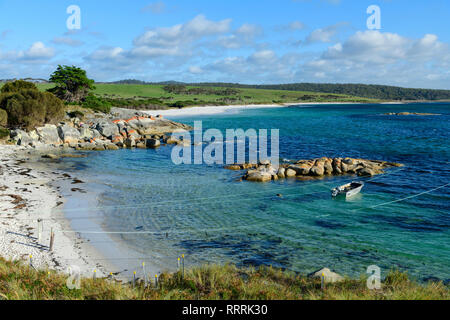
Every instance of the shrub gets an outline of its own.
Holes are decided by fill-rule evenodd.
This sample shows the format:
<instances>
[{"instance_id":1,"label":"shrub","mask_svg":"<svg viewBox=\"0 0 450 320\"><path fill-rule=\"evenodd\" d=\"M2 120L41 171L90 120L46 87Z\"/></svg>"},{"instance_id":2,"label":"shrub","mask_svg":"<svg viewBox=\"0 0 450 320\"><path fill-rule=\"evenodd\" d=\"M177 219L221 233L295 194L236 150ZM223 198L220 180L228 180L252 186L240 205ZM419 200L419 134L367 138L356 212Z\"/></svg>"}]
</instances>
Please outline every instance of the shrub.
<instances>
[{"instance_id":1,"label":"shrub","mask_svg":"<svg viewBox=\"0 0 450 320\"><path fill-rule=\"evenodd\" d=\"M45 105L46 109L45 122L48 123L56 124L57 123L63 119L65 114L64 109L64 105L62 101L54 95L53 94L48 92L44 92L43 94L42 92L43 98L43 104Z\"/></svg>"},{"instance_id":2,"label":"shrub","mask_svg":"<svg viewBox=\"0 0 450 320\"><path fill-rule=\"evenodd\" d=\"M7 124L8 116L6 111L2 109L0 109L0 127L4 127L8 125Z\"/></svg>"},{"instance_id":3,"label":"shrub","mask_svg":"<svg viewBox=\"0 0 450 320\"><path fill-rule=\"evenodd\" d=\"M183 102L179 101L176 102L170 105L169 106L173 108L180 108L180 109L185 107L185 104Z\"/></svg>"},{"instance_id":4,"label":"shrub","mask_svg":"<svg viewBox=\"0 0 450 320\"><path fill-rule=\"evenodd\" d=\"M21 80L16 80L18 81L10 82L6 83L1 89L2 94L3 93L10 93L17 92L24 89L37 90L39 90L38 89L34 83L29 82Z\"/></svg>"},{"instance_id":5,"label":"shrub","mask_svg":"<svg viewBox=\"0 0 450 320\"><path fill-rule=\"evenodd\" d=\"M77 111L68 112L67 115L71 118L77 118L82 119L84 117L84 113L80 111L76 110Z\"/></svg>"},{"instance_id":6,"label":"shrub","mask_svg":"<svg viewBox=\"0 0 450 320\"><path fill-rule=\"evenodd\" d=\"M92 95L87 96L82 105L84 108L88 108L98 112L109 113L111 109L111 104L106 101L91 94Z\"/></svg>"},{"instance_id":7,"label":"shrub","mask_svg":"<svg viewBox=\"0 0 450 320\"><path fill-rule=\"evenodd\" d=\"M9 137L10 133L8 129L2 128L0 128L0 139L4 139Z\"/></svg>"},{"instance_id":8,"label":"shrub","mask_svg":"<svg viewBox=\"0 0 450 320\"><path fill-rule=\"evenodd\" d=\"M28 129L48 123L56 123L62 120L64 116L64 106L61 100L50 93L41 93L34 85L30 86L26 85L24 81L17 81L10 84L4 93L0 94L0 108L7 112L7 126L12 127L20 127Z\"/></svg>"},{"instance_id":9,"label":"shrub","mask_svg":"<svg viewBox=\"0 0 450 320\"><path fill-rule=\"evenodd\" d=\"M8 114L8 126L20 126L29 129L35 126L43 124L45 120L46 109L42 102L42 93L35 90L25 89L18 92L12 93L8 95L4 95L0 103L1 108L5 109Z\"/></svg>"}]
</instances>

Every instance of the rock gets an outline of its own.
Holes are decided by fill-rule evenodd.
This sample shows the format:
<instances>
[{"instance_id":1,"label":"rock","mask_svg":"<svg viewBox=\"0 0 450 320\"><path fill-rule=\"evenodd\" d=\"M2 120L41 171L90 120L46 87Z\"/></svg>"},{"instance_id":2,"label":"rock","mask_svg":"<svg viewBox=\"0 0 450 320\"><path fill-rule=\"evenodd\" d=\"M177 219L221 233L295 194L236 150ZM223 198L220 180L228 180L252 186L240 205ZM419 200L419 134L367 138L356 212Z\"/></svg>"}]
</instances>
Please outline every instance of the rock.
<instances>
[{"instance_id":1,"label":"rock","mask_svg":"<svg viewBox=\"0 0 450 320\"><path fill-rule=\"evenodd\" d=\"M130 148L132 148L136 146L136 144L135 140L131 138L126 138L128 139L125 139L123 143L125 147Z\"/></svg>"},{"instance_id":2,"label":"rock","mask_svg":"<svg viewBox=\"0 0 450 320\"><path fill-rule=\"evenodd\" d=\"M10 133L10 138L18 144L18 145L23 146L27 146L31 144L34 140L30 137L28 133L22 130L18 129L14 130L13 129Z\"/></svg>"},{"instance_id":3,"label":"rock","mask_svg":"<svg viewBox=\"0 0 450 320\"><path fill-rule=\"evenodd\" d=\"M312 176L323 176L325 172L324 163L323 161L319 160L317 160L314 166L310 169L310 173L308 173Z\"/></svg>"},{"instance_id":4,"label":"rock","mask_svg":"<svg viewBox=\"0 0 450 320\"><path fill-rule=\"evenodd\" d=\"M93 151L104 151L105 149L105 145L98 144L94 146Z\"/></svg>"},{"instance_id":5,"label":"rock","mask_svg":"<svg viewBox=\"0 0 450 320\"><path fill-rule=\"evenodd\" d=\"M243 169L240 165L234 164L235 165L231 165L225 166L225 169L236 171L242 170Z\"/></svg>"},{"instance_id":6,"label":"rock","mask_svg":"<svg viewBox=\"0 0 450 320\"><path fill-rule=\"evenodd\" d=\"M334 160L327 158L324 163L324 174L327 175L332 175L334 170L333 168L332 161Z\"/></svg>"},{"instance_id":7,"label":"rock","mask_svg":"<svg viewBox=\"0 0 450 320\"><path fill-rule=\"evenodd\" d=\"M265 160L260 160L259 165L271 165L271 161L267 159Z\"/></svg>"},{"instance_id":8,"label":"rock","mask_svg":"<svg viewBox=\"0 0 450 320\"><path fill-rule=\"evenodd\" d=\"M311 169L311 165L309 165L305 163L301 164L291 165L287 168L295 171L296 175L301 176L309 175Z\"/></svg>"},{"instance_id":9,"label":"rock","mask_svg":"<svg viewBox=\"0 0 450 320\"><path fill-rule=\"evenodd\" d=\"M334 174L342 174L341 164L341 160L343 160L340 158L334 158L332 162L333 170Z\"/></svg>"},{"instance_id":10,"label":"rock","mask_svg":"<svg viewBox=\"0 0 450 320\"><path fill-rule=\"evenodd\" d=\"M278 171L277 175L279 176L277 177L281 179L286 177L286 169L284 168L280 168Z\"/></svg>"},{"instance_id":11,"label":"rock","mask_svg":"<svg viewBox=\"0 0 450 320\"><path fill-rule=\"evenodd\" d=\"M96 128L101 135L105 137L115 136L120 134L118 126L111 121L110 121L106 119L102 119L97 123Z\"/></svg>"},{"instance_id":12,"label":"rock","mask_svg":"<svg viewBox=\"0 0 450 320\"><path fill-rule=\"evenodd\" d=\"M80 132L76 129L75 128L68 125L65 125L58 127L58 133L60 138L63 142L64 143L77 143L81 138Z\"/></svg>"},{"instance_id":13,"label":"rock","mask_svg":"<svg viewBox=\"0 0 450 320\"><path fill-rule=\"evenodd\" d=\"M116 145L112 143L109 143L105 144L105 149L108 150L119 150L119 147Z\"/></svg>"},{"instance_id":14,"label":"rock","mask_svg":"<svg viewBox=\"0 0 450 320\"><path fill-rule=\"evenodd\" d=\"M136 148L141 149L145 149L147 148L145 143L143 142L140 142L136 143Z\"/></svg>"},{"instance_id":15,"label":"rock","mask_svg":"<svg viewBox=\"0 0 450 320\"><path fill-rule=\"evenodd\" d=\"M256 171L258 172L253 172L248 174L245 178L245 180L249 181L258 182L267 182L272 180L272 174L271 174L267 172Z\"/></svg>"},{"instance_id":16,"label":"rock","mask_svg":"<svg viewBox=\"0 0 450 320\"><path fill-rule=\"evenodd\" d=\"M60 158L56 155L54 154L46 154L41 156L43 157L41 158L51 159L56 160Z\"/></svg>"},{"instance_id":17,"label":"rock","mask_svg":"<svg viewBox=\"0 0 450 320\"><path fill-rule=\"evenodd\" d=\"M62 144L62 140L60 139L57 127L54 125L47 124L44 127L36 128L36 131L39 137L39 140L44 143L47 144L59 145Z\"/></svg>"},{"instance_id":18,"label":"rock","mask_svg":"<svg viewBox=\"0 0 450 320\"><path fill-rule=\"evenodd\" d=\"M290 168L288 168L285 172L285 176L288 177L294 177L298 174L297 173L294 169Z\"/></svg>"},{"instance_id":19,"label":"rock","mask_svg":"<svg viewBox=\"0 0 450 320\"><path fill-rule=\"evenodd\" d=\"M96 147L94 143L82 143L80 144L74 149L79 150L86 151L90 151L94 150L95 146Z\"/></svg>"},{"instance_id":20,"label":"rock","mask_svg":"<svg viewBox=\"0 0 450 320\"><path fill-rule=\"evenodd\" d=\"M174 136L168 136L164 141L163 139L164 143L169 144L177 144L181 141L176 137Z\"/></svg>"},{"instance_id":21,"label":"rock","mask_svg":"<svg viewBox=\"0 0 450 320\"><path fill-rule=\"evenodd\" d=\"M327 268L322 268L324 269L319 270L308 275L308 277L313 278L317 278L321 279L323 275L324 279L324 282L327 283L333 283L343 281L344 279L342 276L334 272Z\"/></svg>"},{"instance_id":22,"label":"rock","mask_svg":"<svg viewBox=\"0 0 450 320\"><path fill-rule=\"evenodd\" d=\"M160 140L156 139L147 139L145 143L148 148L152 148L153 149L159 148L161 145Z\"/></svg>"},{"instance_id":23,"label":"rock","mask_svg":"<svg viewBox=\"0 0 450 320\"><path fill-rule=\"evenodd\" d=\"M378 171L378 172L371 168L363 168L357 171L357 173L358 176L373 176L377 174L382 173Z\"/></svg>"},{"instance_id":24,"label":"rock","mask_svg":"<svg viewBox=\"0 0 450 320\"><path fill-rule=\"evenodd\" d=\"M94 138L94 136L93 131L87 126L85 125L80 128L80 140L85 139L90 139Z\"/></svg>"}]
</instances>

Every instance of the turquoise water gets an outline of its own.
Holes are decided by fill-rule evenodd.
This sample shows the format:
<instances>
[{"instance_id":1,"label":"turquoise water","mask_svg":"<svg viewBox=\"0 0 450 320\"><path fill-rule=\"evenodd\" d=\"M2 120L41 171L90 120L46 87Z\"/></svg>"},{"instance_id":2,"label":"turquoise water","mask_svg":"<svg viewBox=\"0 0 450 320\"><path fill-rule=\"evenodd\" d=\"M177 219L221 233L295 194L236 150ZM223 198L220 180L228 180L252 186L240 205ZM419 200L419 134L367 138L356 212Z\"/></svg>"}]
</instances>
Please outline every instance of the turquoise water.
<instances>
[{"instance_id":1,"label":"turquoise water","mask_svg":"<svg viewBox=\"0 0 450 320\"><path fill-rule=\"evenodd\" d=\"M444 103L399 105L331 105L261 109L254 109L218 115L173 119L191 124L196 120L202 120L204 129L217 128L224 132L228 128L280 129L280 157L286 159L306 159L325 156L331 157L344 156L393 161L405 164L405 168L393 168L386 174L368 180L362 194L349 201L330 199L330 188L356 178L345 176L312 181L286 180L263 184L236 181L243 173L225 170L221 166L191 165L176 166L170 161L171 147L163 147L158 150L124 150L91 154L88 158L65 160L69 171L88 182L83 188L97 196L98 206L80 204L77 194L73 194L66 206L66 216L72 220L72 227L98 247L114 240L126 244L125 249L107 255L113 263L129 270L135 269L145 257L160 270L175 270L178 255L184 253L188 264L232 262L241 265L270 265L304 273L326 266L355 278L364 273L369 265L379 265L384 272L393 268L403 269L420 280L434 276L444 280L450 279L450 193L448 187L396 202L391 202L428 191L450 183L450 105ZM386 116L381 113L402 111L438 113L442 116ZM96 235L82 232L100 230L106 231L139 233Z\"/></svg>"}]
</instances>

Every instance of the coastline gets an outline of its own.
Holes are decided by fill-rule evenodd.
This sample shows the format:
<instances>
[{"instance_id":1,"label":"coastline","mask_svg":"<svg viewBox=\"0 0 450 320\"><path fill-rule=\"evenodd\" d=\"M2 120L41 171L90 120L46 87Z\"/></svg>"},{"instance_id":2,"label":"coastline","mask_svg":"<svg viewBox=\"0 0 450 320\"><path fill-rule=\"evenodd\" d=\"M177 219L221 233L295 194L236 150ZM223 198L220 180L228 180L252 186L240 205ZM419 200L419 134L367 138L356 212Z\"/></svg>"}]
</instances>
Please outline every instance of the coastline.
<instances>
[{"instance_id":1,"label":"coastline","mask_svg":"<svg viewBox=\"0 0 450 320\"><path fill-rule=\"evenodd\" d=\"M110 271L118 268L97 264L98 261L107 261L101 253L85 240L77 235L76 231L72 230L69 220L62 211L66 200L51 184L56 181L66 179L61 175L65 172L56 173L52 167L35 169L32 164L22 161L31 157L32 149L16 146L0 146L0 164L4 172L0 176L0 188L6 186L7 190L0 192L2 200L0 204L0 255L8 259L29 261L29 255L33 255L33 265L37 268L42 269L47 267L59 271L67 272L67 267L74 265L80 267L81 273L87 277L92 277L93 270L97 270L98 276L109 275ZM302 103L298 104L268 105L219 106L196 107L177 110L143 111L147 113L157 112L165 116L191 116L223 113L228 111L263 108L280 108L290 106L327 105L331 104L340 105L353 104L351 103ZM36 244L37 234L36 230L38 218L44 219L43 247ZM26 206L22 209L15 209L10 200L8 194L18 195L25 200ZM48 252L49 234L50 227L57 232L56 246L53 253ZM67 230L69 233L58 233L62 230ZM37 155L45 151L41 150ZM28 169L32 170L25 173Z\"/></svg>"},{"instance_id":2,"label":"coastline","mask_svg":"<svg viewBox=\"0 0 450 320\"><path fill-rule=\"evenodd\" d=\"M91 277L95 269L99 277L107 274L107 268L94 261L103 261L100 253L74 233L63 233L62 230L70 230L70 223L64 216L62 210L65 200L55 188L51 186L52 182L64 179L61 173L34 166L32 163L28 162L33 155L30 150L19 146L0 145L0 164L2 173L0 177L0 255L9 260L18 260L29 264L31 255L33 267L39 270L44 270L48 269L68 273L68 268L75 266L80 268L81 275ZM38 242L37 219L43 219L43 229L41 241ZM55 234L55 240L53 252L49 251L50 233L52 229Z\"/></svg>"},{"instance_id":3,"label":"coastline","mask_svg":"<svg viewBox=\"0 0 450 320\"><path fill-rule=\"evenodd\" d=\"M215 106L211 105L186 107L181 109L177 109L143 110L140 111L144 113L154 115L159 115L167 117L174 117L199 116L219 114L236 111L252 109L275 108L282 108L292 106L304 106L302 107L321 105L343 105L362 104L358 102L300 102L302 103L294 102L293 103L273 104L263 104L241 105L235 105ZM381 105L400 105L414 103L424 103L443 102L441 101L383 101L381 102L373 102L368 104ZM121 107L116 109L122 109Z\"/></svg>"}]
</instances>

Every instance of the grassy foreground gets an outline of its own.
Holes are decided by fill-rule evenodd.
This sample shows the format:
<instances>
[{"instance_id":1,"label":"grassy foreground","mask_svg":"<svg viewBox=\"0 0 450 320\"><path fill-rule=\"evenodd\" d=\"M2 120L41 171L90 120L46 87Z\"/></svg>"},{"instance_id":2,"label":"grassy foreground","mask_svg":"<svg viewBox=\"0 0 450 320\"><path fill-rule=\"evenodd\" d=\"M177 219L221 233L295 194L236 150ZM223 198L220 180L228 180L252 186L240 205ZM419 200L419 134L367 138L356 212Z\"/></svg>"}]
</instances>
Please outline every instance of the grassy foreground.
<instances>
[{"instance_id":1,"label":"grassy foreground","mask_svg":"<svg viewBox=\"0 0 450 320\"><path fill-rule=\"evenodd\" d=\"M146 288L140 283L133 288L131 284L122 284L110 279L82 279L80 290L69 290L66 284L67 276L53 272L37 271L19 262L6 261L0 258L0 299L17 300L173 300L275 300L358 300L362 299L377 300L450 300L449 288L441 283L429 283L422 285L409 280L406 274L394 271L389 274L383 282L381 290L371 290L367 289L365 280L346 280L337 284L327 284L325 290L322 290L320 280L312 279L276 269L266 267L241 269L231 265L219 266L203 266L187 271L183 280L179 273L160 275L158 288L153 284Z\"/></svg>"}]
</instances>

